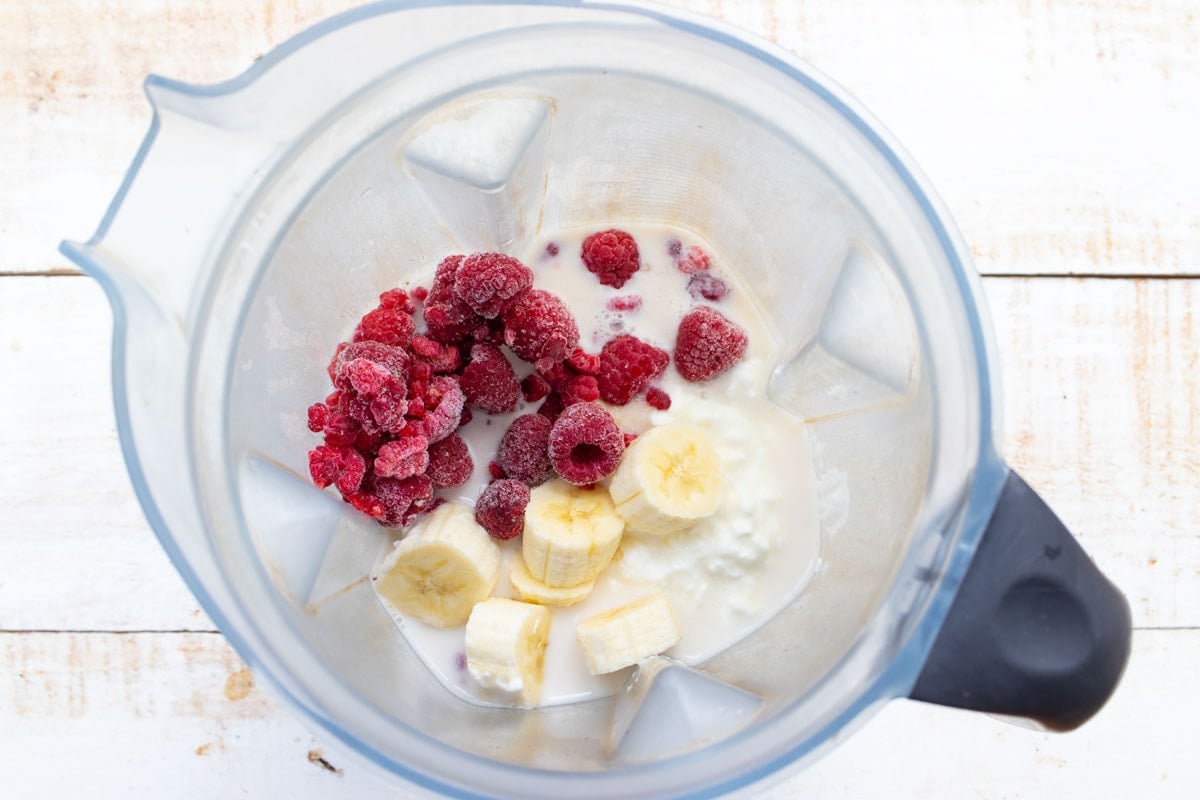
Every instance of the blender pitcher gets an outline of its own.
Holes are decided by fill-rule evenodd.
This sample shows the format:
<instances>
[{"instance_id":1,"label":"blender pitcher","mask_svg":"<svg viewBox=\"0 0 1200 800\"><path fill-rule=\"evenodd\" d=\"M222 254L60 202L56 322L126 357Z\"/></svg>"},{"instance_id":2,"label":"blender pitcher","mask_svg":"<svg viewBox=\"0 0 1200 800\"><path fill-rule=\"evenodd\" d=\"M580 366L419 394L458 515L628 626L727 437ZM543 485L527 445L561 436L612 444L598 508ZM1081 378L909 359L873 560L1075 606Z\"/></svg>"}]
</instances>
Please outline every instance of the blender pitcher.
<instances>
[{"instance_id":1,"label":"blender pitcher","mask_svg":"<svg viewBox=\"0 0 1200 800\"><path fill-rule=\"evenodd\" d=\"M132 481L152 527L193 592L246 662L317 726L390 774L433 792L526 798L714 796L799 767L892 697L907 697L1073 728L1096 712L1116 686L1129 652L1129 607L1053 515L998 455L995 360L977 280L958 235L926 183L882 128L840 90L790 54L716 21L640 3L561 2L389 2L360 8L309 29L227 83L198 88L151 76L152 127L95 237L62 250L104 286L115 313L113 381L119 433ZM671 223L711 242L753 291L782 349L768 386L771 400L808 423L821 527L821 569L794 602L737 645L698 665L652 658L614 698L529 710L483 707L453 696L430 674L375 598L365 575L389 538L376 524L307 481L305 406L325 393L324 363L380 290L405 285L449 252L520 251L543 232L623 221Z\"/></svg>"}]
</instances>

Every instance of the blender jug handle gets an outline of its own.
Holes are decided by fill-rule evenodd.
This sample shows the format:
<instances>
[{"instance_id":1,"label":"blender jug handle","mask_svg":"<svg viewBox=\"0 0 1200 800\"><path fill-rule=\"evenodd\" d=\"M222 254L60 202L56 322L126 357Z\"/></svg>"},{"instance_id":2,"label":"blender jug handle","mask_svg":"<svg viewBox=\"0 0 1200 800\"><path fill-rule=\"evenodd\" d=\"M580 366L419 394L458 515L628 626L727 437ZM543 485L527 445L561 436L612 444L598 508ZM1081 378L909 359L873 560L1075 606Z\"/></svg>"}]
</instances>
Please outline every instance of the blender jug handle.
<instances>
[{"instance_id":1,"label":"blender jug handle","mask_svg":"<svg viewBox=\"0 0 1200 800\"><path fill-rule=\"evenodd\" d=\"M1073 730L1094 715L1111 696L1128 660L1132 624L1128 603L1118 589L1099 572L1075 539L1044 502L1016 473L1010 471L981 541L909 697L948 706L1028 719L1054 730Z\"/></svg>"}]
</instances>

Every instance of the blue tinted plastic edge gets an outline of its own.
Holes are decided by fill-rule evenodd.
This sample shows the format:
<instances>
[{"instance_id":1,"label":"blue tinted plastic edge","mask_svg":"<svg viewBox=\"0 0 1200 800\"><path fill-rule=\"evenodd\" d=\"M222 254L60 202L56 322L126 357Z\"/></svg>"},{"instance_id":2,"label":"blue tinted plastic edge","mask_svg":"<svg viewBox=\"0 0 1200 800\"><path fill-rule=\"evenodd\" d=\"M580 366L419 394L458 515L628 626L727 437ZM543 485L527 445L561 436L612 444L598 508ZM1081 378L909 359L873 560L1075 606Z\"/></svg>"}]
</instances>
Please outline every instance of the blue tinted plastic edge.
<instances>
[{"instance_id":1,"label":"blue tinted plastic edge","mask_svg":"<svg viewBox=\"0 0 1200 800\"><path fill-rule=\"evenodd\" d=\"M730 47L773 68L807 88L838 112L879 151L923 212L952 269L965 310L979 369L976 374L980 396L979 458L959 539L924 615L892 663L854 702L807 740L759 767L687 797L718 797L769 777L816 749L878 702L907 694L927 656L980 539L1008 470L995 451L991 430L993 412L987 342L970 276L942 213L903 156L866 117L824 83L789 61L798 58L765 41L756 46L721 28L732 27L714 20L703 23L686 18L686 13L632 4L578 0L507 0L512 5L591 8L638 15ZM155 534L193 594L242 659L304 715L370 761L416 785L451 796L488 800L486 795L469 794L425 776L380 753L318 712L285 688L266 665L254 658L245 641L238 636L177 548L144 479L132 438L124 379L127 315L118 291L102 267L80 245L63 241L58 249L102 285L112 307L114 324L112 378L118 435L134 491ZM198 86L151 75L146 80L147 87L157 86L192 96L220 96L247 86L288 55L328 33L385 13L431 7L488 5L488 0L386 0L336 15L309 28L268 52L240 75L222 83ZM119 209L159 130L157 114L89 245L102 239Z\"/></svg>"}]
</instances>

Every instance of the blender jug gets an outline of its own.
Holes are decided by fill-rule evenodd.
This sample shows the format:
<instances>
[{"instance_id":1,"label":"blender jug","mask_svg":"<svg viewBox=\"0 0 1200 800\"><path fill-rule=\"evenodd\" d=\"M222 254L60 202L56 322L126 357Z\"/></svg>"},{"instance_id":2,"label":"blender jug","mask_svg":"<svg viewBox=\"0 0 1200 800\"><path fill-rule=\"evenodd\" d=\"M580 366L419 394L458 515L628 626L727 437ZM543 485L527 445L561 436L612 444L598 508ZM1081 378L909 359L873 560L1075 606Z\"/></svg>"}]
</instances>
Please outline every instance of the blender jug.
<instances>
[{"instance_id":1,"label":"blender jug","mask_svg":"<svg viewBox=\"0 0 1200 800\"><path fill-rule=\"evenodd\" d=\"M345 13L287 43L226 84L195 88L152 76L146 83L155 121L95 237L62 249L105 286L115 314L113 384L121 441L135 489L163 546L213 619L250 666L318 726L384 770L434 792L476 796L666 797L721 794L805 763L886 700L904 696L1071 728L1091 717L1113 690L1128 657L1129 609L1052 514L998 456L995 363L978 286L965 249L929 187L885 132L836 87L790 55L720 23L646 4L561 2L383 3ZM373 596L366 574L389 538L383 529L307 481L305 406L325 393L324 364L380 290L421 280L449 252L519 251L545 232L602 226L625 219L693 230L736 268L772 326L782 354L768 385L774 403L806 421L812 443L822 567L795 601L740 643L699 665L653 659L639 667L624 691L608 699L530 710L483 707L450 695L429 673Z\"/></svg>"}]
</instances>

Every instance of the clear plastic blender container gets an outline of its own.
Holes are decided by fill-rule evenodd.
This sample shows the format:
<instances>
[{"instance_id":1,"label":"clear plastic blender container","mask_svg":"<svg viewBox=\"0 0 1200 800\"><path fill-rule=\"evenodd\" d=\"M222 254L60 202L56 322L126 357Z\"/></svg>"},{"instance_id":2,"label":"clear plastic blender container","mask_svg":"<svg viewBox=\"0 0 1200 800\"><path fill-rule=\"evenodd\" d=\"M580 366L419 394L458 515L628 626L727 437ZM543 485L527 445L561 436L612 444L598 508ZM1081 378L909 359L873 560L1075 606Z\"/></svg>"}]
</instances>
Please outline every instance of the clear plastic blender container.
<instances>
[{"instance_id":1,"label":"clear plastic blender container","mask_svg":"<svg viewBox=\"0 0 1200 800\"><path fill-rule=\"evenodd\" d=\"M742 788L818 754L885 701L903 695L1072 726L1096 710L1118 679L1127 652L1129 619L1123 601L997 455L994 360L977 284L964 247L922 178L884 132L839 89L785 52L712 20L636 3L488 3L411 3L369 5L324 23L281 46L231 82L200 88L149 78L155 123L94 239L63 249L106 287L116 320L113 379L120 435L135 488L157 535L204 607L250 666L318 726L384 770L424 789L455 795L537 798L710 796ZM808 422L817 478L823 567L797 600L749 638L691 671L662 660L645 665L628 693L609 699L529 711L487 708L455 698L430 675L377 602L364 576L388 538L380 528L307 481L304 408L325 393L324 363L374 297L452 252L519 251L544 232L623 221L677 225L712 243L754 291L783 352L770 381L771 398ZM967 664L965 643L994 621L1002 639L975 647L984 665ZM1064 555L1033 565L1017 545L1040 552L1050 536ZM1044 603L1050 602L1050 628L1030 630ZM1000 553L971 561L983 540Z\"/></svg>"}]
</instances>

